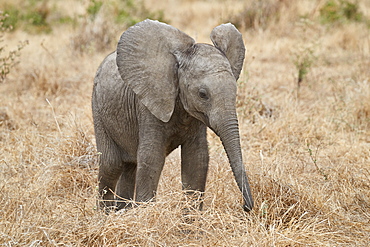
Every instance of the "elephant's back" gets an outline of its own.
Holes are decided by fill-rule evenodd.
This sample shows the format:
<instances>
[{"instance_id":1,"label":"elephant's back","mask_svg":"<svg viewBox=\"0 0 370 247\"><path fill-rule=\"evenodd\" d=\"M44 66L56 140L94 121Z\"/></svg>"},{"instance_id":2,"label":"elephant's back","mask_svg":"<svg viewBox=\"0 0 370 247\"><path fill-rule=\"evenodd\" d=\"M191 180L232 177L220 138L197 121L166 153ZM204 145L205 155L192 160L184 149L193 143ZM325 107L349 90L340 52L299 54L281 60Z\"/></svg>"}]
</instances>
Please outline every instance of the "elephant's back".
<instances>
[{"instance_id":1,"label":"elephant's back","mask_svg":"<svg viewBox=\"0 0 370 247\"><path fill-rule=\"evenodd\" d=\"M116 95L121 94L128 89L118 73L118 69L116 63L116 52L113 52L106 57L101 64L98 69L94 80L94 84L92 100L93 100L93 107L98 107L103 105L107 103L107 101L111 101Z\"/></svg>"}]
</instances>

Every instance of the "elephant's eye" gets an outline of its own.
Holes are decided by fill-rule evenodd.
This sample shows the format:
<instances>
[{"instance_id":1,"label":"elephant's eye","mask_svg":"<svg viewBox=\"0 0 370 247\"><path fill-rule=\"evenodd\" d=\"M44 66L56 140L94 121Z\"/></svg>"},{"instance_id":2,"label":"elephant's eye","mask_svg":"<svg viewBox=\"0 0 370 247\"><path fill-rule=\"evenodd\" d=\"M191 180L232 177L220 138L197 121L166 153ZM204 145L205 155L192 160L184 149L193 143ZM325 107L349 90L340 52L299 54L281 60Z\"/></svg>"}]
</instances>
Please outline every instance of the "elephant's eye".
<instances>
[{"instance_id":1,"label":"elephant's eye","mask_svg":"<svg viewBox=\"0 0 370 247\"><path fill-rule=\"evenodd\" d=\"M204 100L208 100L209 98L207 90L203 88L201 88L198 93L199 97Z\"/></svg>"}]
</instances>

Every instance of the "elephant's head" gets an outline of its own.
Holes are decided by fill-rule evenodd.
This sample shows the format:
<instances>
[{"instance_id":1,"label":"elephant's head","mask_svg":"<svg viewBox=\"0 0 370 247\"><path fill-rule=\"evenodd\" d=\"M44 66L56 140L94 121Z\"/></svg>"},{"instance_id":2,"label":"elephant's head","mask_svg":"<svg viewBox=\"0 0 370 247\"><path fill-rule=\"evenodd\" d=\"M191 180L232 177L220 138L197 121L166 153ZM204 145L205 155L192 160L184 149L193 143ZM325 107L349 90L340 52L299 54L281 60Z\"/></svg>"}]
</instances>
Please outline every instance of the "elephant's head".
<instances>
[{"instance_id":1,"label":"elephant's head","mask_svg":"<svg viewBox=\"0 0 370 247\"><path fill-rule=\"evenodd\" d=\"M236 83L243 65L245 50L241 34L232 24L224 24L212 29L211 38L214 46L205 44L196 44L194 40L186 34L171 26L156 21L146 20L135 25L122 34L117 47L117 63L119 71L123 80L128 83L143 104L148 108L151 113L163 122L168 122L174 110L176 99L179 95L184 108L189 114L203 122L219 136L227 153L236 181L243 195L245 203L244 209L248 211L252 209L253 202L248 181L243 164L240 143L238 124L235 106L237 87Z\"/></svg>"}]
</instances>

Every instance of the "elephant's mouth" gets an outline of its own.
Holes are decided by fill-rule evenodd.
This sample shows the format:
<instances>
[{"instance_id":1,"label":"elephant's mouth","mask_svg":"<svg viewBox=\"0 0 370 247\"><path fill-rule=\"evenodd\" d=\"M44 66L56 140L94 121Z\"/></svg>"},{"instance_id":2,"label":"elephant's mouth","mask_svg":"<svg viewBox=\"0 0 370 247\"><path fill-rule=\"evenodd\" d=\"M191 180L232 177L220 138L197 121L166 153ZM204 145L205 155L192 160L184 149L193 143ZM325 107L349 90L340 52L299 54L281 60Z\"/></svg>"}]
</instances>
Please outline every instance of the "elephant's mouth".
<instances>
[{"instance_id":1,"label":"elephant's mouth","mask_svg":"<svg viewBox=\"0 0 370 247\"><path fill-rule=\"evenodd\" d=\"M194 117L201 121L206 125L213 130L211 126L210 125L209 117L206 113L199 111L195 111L194 113Z\"/></svg>"}]
</instances>

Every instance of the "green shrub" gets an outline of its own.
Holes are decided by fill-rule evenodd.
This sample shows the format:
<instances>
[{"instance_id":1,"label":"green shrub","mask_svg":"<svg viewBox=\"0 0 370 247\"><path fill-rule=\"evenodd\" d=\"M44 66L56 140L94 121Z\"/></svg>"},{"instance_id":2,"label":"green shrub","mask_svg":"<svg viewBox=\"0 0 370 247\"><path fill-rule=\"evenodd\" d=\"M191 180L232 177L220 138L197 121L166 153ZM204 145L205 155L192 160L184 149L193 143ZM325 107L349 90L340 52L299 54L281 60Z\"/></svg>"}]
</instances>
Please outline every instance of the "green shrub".
<instances>
[{"instance_id":1,"label":"green shrub","mask_svg":"<svg viewBox=\"0 0 370 247\"><path fill-rule=\"evenodd\" d=\"M3 25L7 28L11 27L12 30L16 30L21 29L31 34L48 33L52 32L52 26L60 24L76 24L76 18L69 17L67 13L61 13L56 4L55 1L49 0L27 0L21 2L0 4L0 6L8 16L4 21Z\"/></svg>"},{"instance_id":2,"label":"green shrub","mask_svg":"<svg viewBox=\"0 0 370 247\"><path fill-rule=\"evenodd\" d=\"M355 3L351 3L347 1L341 1L341 2L343 6L343 14L346 18L348 20L358 21L362 21L364 17L363 18L363 14L359 11L359 7L357 2Z\"/></svg>"},{"instance_id":3,"label":"green shrub","mask_svg":"<svg viewBox=\"0 0 370 247\"><path fill-rule=\"evenodd\" d=\"M51 0L27 0L16 4L12 3L5 3L0 5L0 6L9 17L3 22L3 26L12 30L21 29L33 34L42 33L48 33L52 31L53 25L62 24L78 24L78 26L85 25L86 19L90 19L92 23L104 8L106 12L104 18L107 22L114 22L122 27L122 26L127 27L135 24L147 18L154 19L165 22L163 11L152 11L147 8L142 0L109 0L105 1L101 0L89 0L85 14L81 16L69 17L67 13L60 13L55 2Z\"/></svg>"},{"instance_id":4,"label":"green shrub","mask_svg":"<svg viewBox=\"0 0 370 247\"><path fill-rule=\"evenodd\" d=\"M142 0L112 0L104 1L94 0L90 0L89 4L86 10L87 15L91 20L95 19L101 10L103 6L106 10L109 16L106 16L107 19L111 18L118 24L124 25L128 27L133 25L147 18L165 22L164 17L163 11L152 11L148 10Z\"/></svg>"},{"instance_id":5,"label":"green shrub","mask_svg":"<svg viewBox=\"0 0 370 247\"><path fill-rule=\"evenodd\" d=\"M100 10L103 4L103 2L101 1L91 0L89 4L87 10L87 14L91 17L89 18L95 19L96 16Z\"/></svg>"},{"instance_id":6,"label":"green shrub","mask_svg":"<svg viewBox=\"0 0 370 247\"><path fill-rule=\"evenodd\" d=\"M8 30L13 30L17 28L19 23L20 11L14 6L6 6L4 9L6 10L3 12L2 27ZM6 19L5 17L4 15L6 15Z\"/></svg>"},{"instance_id":7,"label":"green shrub","mask_svg":"<svg viewBox=\"0 0 370 247\"><path fill-rule=\"evenodd\" d=\"M320 16L321 22L325 24L328 23L337 23L349 21L354 21L359 22L364 21L364 17L362 13L360 12L358 3L357 2L353 2L346 0L327 0L324 5L320 8Z\"/></svg>"},{"instance_id":8,"label":"green shrub","mask_svg":"<svg viewBox=\"0 0 370 247\"><path fill-rule=\"evenodd\" d=\"M93 49L99 51L111 50L116 45L117 39L117 35L130 26L148 18L166 22L162 11L149 11L142 0L110 0L104 1L94 0L90 0L89 4L86 10L86 14L80 17L78 28L79 29L76 34L72 39L72 45L73 49L79 52L84 52Z\"/></svg>"},{"instance_id":9,"label":"green shrub","mask_svg":"<svg viewBox=\"0 0 370 247\"><path fill-rule=\"evenodd\" d=\"M30 33L38 33L45 32L47 33L52 31L48 18L50 15L51 11L47 0L41 1L35 1L29 0L25 1L18 5L5 5L4 10L5 14L9 16L4 23L4 27L12 27L12 30L18 29L20 28Z\"/></svg>"},{"instance_id":10,"label":"green shrub","mask_svg":"<svg viewBox=\"0 0 370 247\"><path fill-rule=\"evenodd\" d=\"M0 12L0 83L4 82L11 69L12 68L19 63L19 60L20 52L28 43L28 41L24 41L19 43L17 49L15 50L10 51L6 52L5 46L1 44L3 41L5 31L6 32L11 30L11 26L6 26L10 24L5 24L9 16L1 11Z\"/></svg>"},{"instance_id":11,"label":"green shrub","mask_svg":"<svg viewBox=\"0 0 370 247\"><path fill-rule=\"evenodd\" d=\"M143 20L148 18L153 19L164 22L168 22L164 18L163 11L151 11L147 9L142 0L137 1L131 0L120 0L114 4L115 16L115 21L119 24L124 24L128 26L131 26Z\"/></svg>"}]
</instances>

